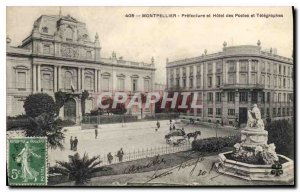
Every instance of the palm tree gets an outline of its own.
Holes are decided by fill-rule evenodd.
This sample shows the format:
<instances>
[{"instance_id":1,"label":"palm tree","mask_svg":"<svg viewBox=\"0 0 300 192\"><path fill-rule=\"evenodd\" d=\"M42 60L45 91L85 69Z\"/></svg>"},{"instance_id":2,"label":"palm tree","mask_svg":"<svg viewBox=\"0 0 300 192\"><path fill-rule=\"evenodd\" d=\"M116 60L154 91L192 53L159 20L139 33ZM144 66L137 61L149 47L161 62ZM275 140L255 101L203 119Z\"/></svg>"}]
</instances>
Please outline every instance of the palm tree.
<instances>
[{"instance_id":1,"label":"palm tree","mask_svg":"<svg viewBox=\"0 0 300 192\"><path fill-rule=\"evenodd\" d=\"M110 170L112 168L104 167L98 167L99 164L100 166L101 161L99 160L99 156L95 156L89 159L87 154L85 152L82 158L81 159L79 155L80 154L76 153L74 155L70 155L70 160L69 162L57 161L55 162L59 165L53 169L53 172L58 173L69 176L70 181L75 181L75 185L83 185L89 182L95 172L104 171Z\"/></svg>"},{"instance_id":2,"label":"palm tree","mask_svg":"<svg viewBox=\"0 0 300 192\"><path fill-rule=\"evenodd\" d=\"M61 149L61 150L64 149L63 144L64 138L65 138L63 133L62 132L62 127L58 125L58 118L57 116L56 118L54 113L47 113L45 112L40 115L36 117L32 118L33 117L28 117L30 121L29 125L26 126L24 130L27 137L47 137L48 144L51 148L56 149L57 147Z\"/></svg>"}]
</instances>

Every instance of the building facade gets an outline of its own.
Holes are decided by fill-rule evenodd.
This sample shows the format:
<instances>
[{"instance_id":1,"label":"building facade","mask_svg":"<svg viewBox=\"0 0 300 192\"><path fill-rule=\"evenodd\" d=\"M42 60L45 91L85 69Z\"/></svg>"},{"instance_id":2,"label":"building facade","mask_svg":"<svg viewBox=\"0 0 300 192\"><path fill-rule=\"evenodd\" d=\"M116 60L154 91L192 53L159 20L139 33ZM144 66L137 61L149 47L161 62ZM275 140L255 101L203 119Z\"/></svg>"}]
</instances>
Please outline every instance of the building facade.
<instances>
[{"instance_id":1,"label":"building facade","mask_svg":"<svg viewBox=\"0 0 300 192\"><path fill-rule=\"evenodd\" d=\"M234 124L237 119L241 123L247 122L247 112L253 104L257 104L261 111L263 119L269 117L272 119L285 118L292 118L294 108L293 97L294 92L293 83L293 59L280 56L270 49L269 51L262 51L260 41L255 45L229 46L224 42L222 51L214 54L208 54L206 49L203 55L198 57L169 62L168 59L166 64L167 72L167 90L172 91L181 91L198 92L198 97L202 104L202 108L191 110L187 114L199 117L203 121L224 123L225 124Z\"/></svg>"},{"instance_id":2,"label":"building facade","mask_svg":"<svg viewBox=\"0 0 300 192\"><path fill-rule=\"evenodd\" d=\"M75 93L80 93L85 89L89 92L90 96L86 102L86 113L97 107L96 100L100 92L107 91L124 91L131 95L135 92L146 92L154 90L155 69L153 57L150 63L125 61L122 57L117 58L116 53L113 52L111 58L101 58L101 48L98 33L92 40L88 33L85 23L81 22L70 16L50 15L41 15L34 23L31 34L23 40L21 45L17 47L11 46L11 39L7 37L7 116L14 116L25 113L23 107L24 99L30 94L39 92L43 92L53 96L55 92L60 91L71 92L71 86ZM60 114L62 118L74 120L78 122L80 120L81 108L79 98L75 98L68 101L61 110ZM129 113L135 113L135 109L131 109Z\"/></svg>"}]
</instances>

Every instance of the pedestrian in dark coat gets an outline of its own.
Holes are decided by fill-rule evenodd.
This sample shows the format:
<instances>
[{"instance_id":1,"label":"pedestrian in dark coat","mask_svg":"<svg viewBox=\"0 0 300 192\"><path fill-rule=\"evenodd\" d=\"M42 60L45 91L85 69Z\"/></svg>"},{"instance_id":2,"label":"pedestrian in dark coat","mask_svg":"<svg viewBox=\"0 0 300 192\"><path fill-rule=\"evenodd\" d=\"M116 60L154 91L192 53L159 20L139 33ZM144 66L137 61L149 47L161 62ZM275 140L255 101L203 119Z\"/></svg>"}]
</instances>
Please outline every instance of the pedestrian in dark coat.
<instances>
[{"instance_id":1,"label":"pedestrian in dark coat","mask_svg":"<svg viewBox=\"0 0 300 192\"><path fill-rule=\"evenodd\" d=\"M76 136L74 140L73 144L74 142L73 149L75 151L77 151L78 140Z\"/></svg>"},{"instance_id":2,"label":"pedestrian in dark coat","mask_svg":"<svg viewBox=\"0 0 300 192\"><path fill-rule=\"evenodd\" d=\"M119 162L122 162L124 153L122 149L122 148L118 151L117 156L119 158Z\"/></svg>"},{"instance_id":3,"label":"pedestrian in dark coat","mask_svg":"<svg viewBox=\"0 0 300 192\"><path fill-rule=\"evenodd\" d=\"M95 139L97 139L98 135L98 127L95 127Z\"/></svg>"},{"instance_id":4,"label":"pedestrian in dark coat","mask_svg":"<svg viewBox=\"0 0 300 192\"><path fill-rule=\"evenodd\" d=\"M113 159L113 157L110 151L107 155L107 157L109 164L111 164Z\"/></svg>"},{"instance_id":5,"label":"pedestrian in dark coat","mask_svg":"<svg viewBox=\"0 0 300 192\"><path fill-rule=\"evenodd\" d=\"M73 150L74 141L71 135L70 140L70 150Z\"/></svg>"}]
</instances>

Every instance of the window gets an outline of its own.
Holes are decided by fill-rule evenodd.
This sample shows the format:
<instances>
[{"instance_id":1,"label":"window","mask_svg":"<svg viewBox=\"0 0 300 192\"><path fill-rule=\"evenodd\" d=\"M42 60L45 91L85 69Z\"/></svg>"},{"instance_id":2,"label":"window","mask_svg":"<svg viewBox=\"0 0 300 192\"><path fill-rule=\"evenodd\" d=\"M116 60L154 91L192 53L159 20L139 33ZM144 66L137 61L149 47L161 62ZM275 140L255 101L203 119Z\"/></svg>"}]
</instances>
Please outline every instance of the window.
<instances>
[{"instance_id":1,"label":"window","mask_svg":"<svg viewBox=\"0 0 300 192\"><path fill-rule=\"evenodd\" d=\"M209 102L213 102L213 93L212 92L208 92L207 95L207 101Z\"/></svg>"},{"instance_id":2,"label":"window","mask_svg":"<svg viewBox=\"0 0 300 192\"><path fill-rule=\"evenodd\" d=\"M247 71L248 65L248 60L241 60L240 63L240 71L244 71L243 72Z\"/></svg>"},{"instance_id":3,"label":"window","mask_svg":"<svg viewBox=\"0 0 300 192\"><path fill-rule=\"evenodd\" d=\"M281 114L281 108L278 108L278 114L277 114L280 118Z\"/></svg>"},{"instance_id":4,"label":"window","mask_svg":"<svg viewBox=\"0 0 300 192\"><path fill-rule=\"evenodd\" d=\"M144 90L145 92L149 92L150 90L150 80L149 79L145 79L144 82Z\"/></svg>"},{"instance_id":5,"label":"window","mask_svg":"<svg viewBox=\"0 0 300 192\"><path fill-rule=\"evenodd\" d=\"M265 72L265 62L262 62L261 65L261 72Z\"/></svg>"},{"instance_id":6,"label":"window","mask_svg":"<svg viewBox=\"0 0 300 192\"><path fill-rule=\"evenodd\" d=\"M184 77L183 82L183 88L187 87L186 86L186 79Z\"/></svg>"},{"instance_id":7,"label":"window","mask_svg":"<svg viewBox=\"0 0 300 192\"><path fill-rule=\"evenodd\" d=\"M109 86L110 80L109 82L109 77L104 77L102 80L102 85L101 86L103 91L109 91Z\"/></svg>"},{"instance_id":8,"label":"window","mask_svg":"<svg viewBox=\"0 0 300 192\"><path fill-rule=\"evenodd\" d=\"M278 102L281 102L281 93L278 93Z\"/></svg>"},{"instance_id":9,"label":"window","mask_svg":"<svg viewBox=\"0 0 300 192\"><path fill-rule=\"evenodd\" d=\"M256 92L252 92L251 95L251 100L252 102L257 103L258 99L258 93Z\"/></svg>"},{"instance_id":10,"label":"window","mask_svg":"<svg viewBox=\"0 0 300 192\"><path fill-rule=\"evenodd\" d=\"M197 65L197 75L200 75L201 71L201 66L199 65Z\"/></svg>"},{"instance_id":11,"label":"window","mask_svg":"<svg viewBox=\"0 0 300 192\"><path fill-rule=\"evenodd\" d=\"M291 115L290 114L290 109L288 107L287 109L286 113L287 111L287 116Z\"/></svg>"},{"instance_id":12,"label":"window","mask_svg":"<svg viewBox=\"0 0 300 192\"><path fill-rule=\"evenodd\" d=\"M212 73L212 69L213 67L212 63L208 63L207 66L207 70L210 75Z\"/></svg>"},{"instance_id":13,"label":"window","mask_svg":"<svg viewBox=\"0 0 300 192\"><path fill-rule=\"evenodd\" d=\"M86 58L88 59L92 59L92 51L87 51L86 54Z\"/></svg>"},{"instance_id":14,"label":"window","mask_svg":"<svg viewBox=\"0 0 300 192\"><path fill-rule=\"evenodd\" d=\"M284 77L283 82L283 86L285 89L286 85L286 79Z\"/></svg>"},{"instance_id":15,"label":"window","mask_svg":"<svg viewBox=\"0 0 300 192\"><path fill-rule=\"evenodd\" d=\"M283 69L283 74L286 75L286 66L284 66Z\"/></svg>"},{"instance_id":16,"label":"window","mask_svg":"<svg viewBox=\"0 0 300 192\"><path fill-rule=\"evenodd\" d=\"M248 80L247 82L247 74L240 74L240 84L247 84Z\"/></svg>"},{"instance_id":17,"label":"window","mask_svg":"<svg viewBox=\"0 0 300 192\"><path fill-rule=\"evenodd\" d=\"M64 89L66 90L70 90L71 89L72 77L72 73L70 71L66 71L65 74Z\"/></svg>"},{"instance_id":18,"label":"window","mask_svg":"<svg viewBox=\"0 0 300 192\"><path fill-rule=\"evenodd\" d=\"M50 54L50 45L43 45L43 53L46 54Z\"/></svg>"},{"instance_id":19,"label":"window","mask_svg":"<svg viewBox=\"0 0 300 192\"><path fill-rule=\"evenodd\" d=\"M221 102L222 100L222 93L220 92L216 92L216 102Z\"/></svg>"},{"instance_id":20,"label":"window","mask_svg":"<svg viewBox=\"0 0 300 192\"><path fill-rule=\"evenodd\" d=\"M137 91L137 79L132 79L132 91L135 92Z\"/></svg>"},{"instance_id":21,"label":"window","mask_svg":"<svg viewBox=\"0 0 300 192\"><path fill-rule=\"evenodd\" d=\"M270 63L268 63L267 66L267 72L270 73L271 71Z\"/></svg>"},{"instance_id":22,"label":"window","mask_svg":"<svg viewBox=\"0 0 300 192\"><path fill-rule=\"evenodd\" d=\"M276 108L273 108L273 116L276 117Z\"/></svg>"},{"instance_id":23,"label":"window","mask_svg":"<svg viewBox=\"0 0 300 192\"><path fill-rule=\"evenodd\" d=\"M180 78L179 77L180 75L180 71L179 68L176 68L176 77Z\"/></svg>"},{"instance_id":24,"label":"window","mask_svg":"<svg viewBox=\"0 0 300 192\"><path fill-rule=\"evenodd\" d=\"M228 92L228 102L235 102L235 92Z\"/></svg>"},{"instance_id":25,"label":"window","mask_svg":"<svg viewBox=\"0 0 300 192\"><path fill-rule=\"evenodd\" d=\"M53 90L53 78L51 74L49 73L43 73L42 78L42 86L43 90L51 90L49 91Z\"/></svg>"},{"instance_id":26,"label":"window","mask_svg":"<svg viewBox=\"0 0 300 192\"><path fill-rule=\"evenodd\" d=\"M257 66L258 62L259 61L253 60L251 64L251 69L252 71L256 71L257 70Z\"/></svg>"},{"instance_id":27,"label":"window","mask_svg":"<svg viewBox=\"0 0 300 192\"><path fill-rule=\"evenodd\" d=\"M277 100L277 93L274 93L274 96L273 101L276 102Z\"/></svg>"},{"instance_id":28,"label":"window","mask_svg":"<svg viewBox=\"0 0 300 192\"><path fill-rule=\"evenodd\" d=\"M281 74L281 65L279 65L279 74Z\"/></svg>"},{"instance_id":29,"label":"window","mask_svg":"<svg viewBox=\"0 0 300 192\"><path fill-rule=\"evenodd\" d=\"M282 111L282 116L286 116L285 112L285 108L283 108Z\"/></svg>"},{"instance_id":30,"label":"window","mask_svg":"<svg viewBox=\"0 0 300 192\"><path fill-rule=\"evenodd\" d=\"M277 78L278 77L274 76L274 87L277 87Z\"/></svg>"},{"instance_id":31,"label":"window","mask_svg":"<svg viewBox=\"0 0 300 192\"><path fill-rule=\"evenodd\" d=\"M222 108L216 108L216 115L221 115L222 114L221 109Z\"/></svg>"},{"instance_id":32,"label":"window","mask_svg":"<svg viewBox=\"0 0 300 192\"><path fill-rule=\"evenodd\" d=\"M179 87L180 83L179 79L176 79L176 87Z\"/></svg>"},{"instance_id":33,"label":"window","mask_svg":"<svg viewBox=\"0 0 300 192\"><path fill-rule=\"evenodd\" d=\"M265 93L263 92L259 93L261 94L261 102L264 103L265 103Z\"/></svg>"},{"instance_id":34,"label":"window","mask_svg":"<svg viewBox=\"0 0 300 192\"><path fill-rule=\"evenodd\" d=\"M270 103L270 92L267 92L267 102Z\"/></svg>"},{"instance_id":35,"label":"window","mask_svg":"<svg viewBox=\"0 0 300 192\"><path fill-rule=\"evenodd\" d=\"M67 27L65 31L65 36L67 41L72 41L73 39L73 30L69 27Z\"/></svg>"},{"instance_id":36,"label":"window","mask_svg":"<svg viewBox=\"0 0 300 192\"><path fill-rule=\"evenodd\" d=\"M212 77L208 77L208 87L212 87Z\"/></svg>"},{"instance_id":37,"label":"window","mask_svg":"<svg viewBox=\"0 0 300 192\"><path fill-rule=\"evenodd\" d=\"M186 75L186 68L184 66L183 71L183 77L187 76Z\"/></svg>"},{"instance_id":38,"label":"window","mask_svg":"<svg viewBox=\"0 0 300 192\"><path fill-rule=\"evenodd\" d=\"M270 76L268 76L267 79L267 83L268 87L270 87L271 81L270 80Z\"/></svg>"},{"instance_id":39,"label":"window","mask_svg":"<svg viewBox=\"0 0 300 192\"><path fill-rule=\"evenodd\" d=\"M202 114L202 109L201 108L197 108L197 112L198 116L201 116Z\"/></svg>"},{"instance_id":40,"label":"window","mask_svg":"<svg viewBox=\"0 0 300 192\"><path fill-rule=\"evenodd\" d=\"M94 90L94 85L92 76L85 76L84 85L85 83L85 89L90 91Z\"/></svg>"},{"instance_id":41,"label":"window","mask_svg":"<svg viewBox=\"0 0 300 192\"><path fill-rule=\"evenodd\" d=\"M279 77L278 81L279 79L279 88L281 88L281 77Z\"/></svg>"},{"instance_id":42,"label":"window","mask_svg":"<svg viewBox=\"0 0 300 192\"><path fill-rule=\"evenodd\" d=\"M228 109L228 116L235 116L235 109Z\"/></svg>"},{"instance_id":43,"label":"window","mask_svg":"<svg viewBox=\"0 0 300 192\"><path fill-rule=\"evenodd\" d=\"M265 75L261 75L261 84L264 85L265 85Z\"/></svg>"},{"instance_id":44,"label":"window","mask_svg":"<svg viewBox=\"0 0 300 192\"><path fill-rule=\"evenodd\" d=\"M197 87L198 89L201 85L201 77L199 76L197 76Z\"/></svg>"},{"instance_id":45,"label":"window","mask_svg":"<svg viewBox=\"0 0 300 192\"><path fill-rule=\"evenodd\" d=\"M221 62L217 62L216 65L216 72L218 73L222 72L222 63Z\"/></svg>"},{"instance_id":46,"label":"window","mask_svg":"<svg viewBox=\"0 0 300 192\"><path fill-rule=\"evenodd\" d=\"M213 115L213 108L208 108L208 115Z\"/></svg>"},{"instance_id":47,"label":"window","mask_svg":"<svg viewBox=\"0 0 300 192\"><path fill-rule=\"evenodd\" d=\"M235 70L235 62L233 61L228 61L228 72L234 72Z\"/></svg>"},{"instance_id":48,"label":"window","mask_svg":"<svg viewBox=\"0 0 300 192\"><path fill-rule=\"evenodd\" d=\"M191 66L189 67L190 71L190 74L188 75L192 76L194 75L193 72L193 66Z\"/></svg>"},{"instance_id":49,"label":"window","mask_svg":"<svg viewBox=\"0 0 300 192\"><path fill-rule=\"evenodd\" d=\"M17 88L20 90L26 90L26 72L24 71L21 72L20 70L18 73L17 71Z\"/></svg>"},{"instance_id":50,"label":"window","mask_svg":"<svg viewBox=\"0 0 300 192\"><path fill-rule=\"evenodd\" d=\"M251 74L251 82L252 84L256 84L256 74Z\"/></svg>"},{"instance_id":51,"label":"window","mask_svg":"<svg viewBox=\"0 0 300 192\"><path fill-rule=\"evenodd\" d=\"M240 92L240 102L247 102L248 100L248 92Z\"/></svg>"},{"instance_id":52,"label":"window","mask_svg":"<svg viewBox=\"0 0 300 192\"><path fill-rule=\"evenodd\" d=\"M260 109L261 113L261 117L265 117L265 113L264 108L262 108Z\"/></svg>"},{"instance_id":53,"label":"window","mask_svg":"<svg viewBox=\"0 0 300 192\"><path fill-rule=\"evenodd\" d=\"M228 84L234 84L235 82L235 74L229 74L228 79Z\"/></svg>"},{"instance_id":54,"label":"window","mask_svg":"<svg viewBox=\"0 0 300 192\"><path fill-rule=\"evenodd\" d=\"M287 100L287 98L286 93L283 93L283 102L286 102Z\"/></svg>"},{"instance_id":55,"label":"window","mask_svg":"<svg viewBox=\"0 0 300 192\"><path fill-rule=\"evenodd\" d=\"M266 108L266 114L268 118L270 115L270 109L268 108Z\"/></svg>"},{"instance_id":56,"label":"window","mask_svg":"<svg viewBox=\"0 0 300 192\"><path fill-rule=\"evenodd\" d=\"M220 86L221 84L221 76L217 76L217 86Z\"/></svg>"},{"instance_id":57,"label":"window","mask_svg":"<svg viewBox=\"0 0 300 192\"><path fill-rule=\"evenodd\" d=\"M277 74L277 64L274 64L273 73L276 74Z\"/></svg>"},{"instance_id":58,"label":"window","mask_svg":"<svg viewBox=\"0 0 300 192\"><path fill-rule=\"evenodd\" d=\"M125 79L123 78L118 78L118 90L120 91L124 91L125 89Z\"/></svg>"}]
</instances>

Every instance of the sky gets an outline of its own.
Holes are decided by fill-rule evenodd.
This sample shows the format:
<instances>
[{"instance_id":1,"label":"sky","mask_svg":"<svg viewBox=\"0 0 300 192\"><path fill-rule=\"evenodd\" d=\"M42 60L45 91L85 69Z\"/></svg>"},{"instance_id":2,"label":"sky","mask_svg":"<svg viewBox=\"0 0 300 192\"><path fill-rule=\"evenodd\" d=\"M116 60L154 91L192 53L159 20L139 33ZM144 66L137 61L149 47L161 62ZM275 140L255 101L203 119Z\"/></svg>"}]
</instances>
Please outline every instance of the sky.
<instances>
[{"instance_id":1,"label":"sky","mask_svg":"<svg viewBox=\"0 0 300 192\"><path fill-rule=\"evenodd\" d=\"M109 58L114 50L119 58L122 56L124 60L150 63L153 56L155 60L156 74L156 83L166 83L166 72L165 67L167 58L171 61L193 57L201 56L206 48L208 54L221 51L225 40L229 46L236 45L256 45L257 41L260 40L262 49L276 48L279 56L292 57L293 45L293 28L292 11L291 7L61 7L62 15L70 15L80 21L85 23L92 41L97 31L101 46L101 57ZM59 7L30 7L7 7L7 23L6 27L7 34L12 40L12 46L18 46L30 34L35 20L41 15L59 15ZM176 14L177 18L148 18L136 17L141 14ZM256 13L263 14L278 14L284 16L273 18L257 17ZM205 18L190 18L182 17L181 14L192 14L205 15ZM213 17L213 14L233 14L234 18L218 17ZM126 14L134 14L135 17L126 17ZM242 13L250 16L248 17L241 17ZM256 17L249 17L254 13ZM211 17L206 17L209 13Z\"/></svg>"}]
</instances>

